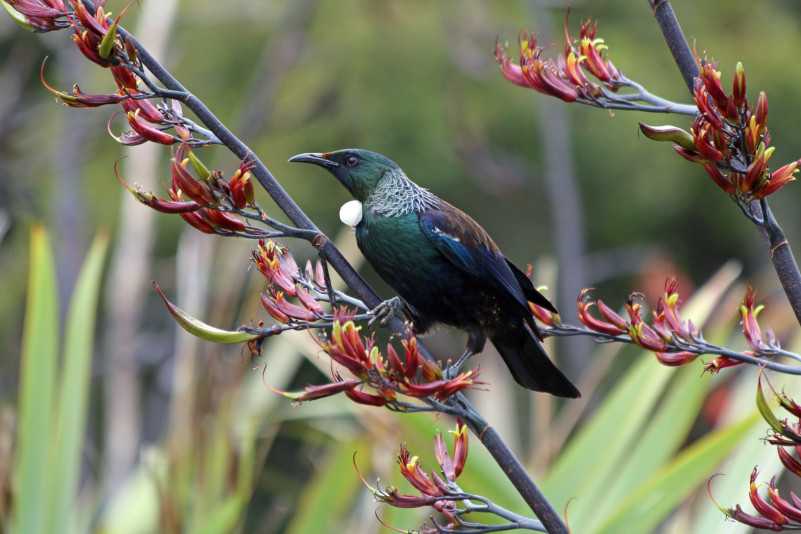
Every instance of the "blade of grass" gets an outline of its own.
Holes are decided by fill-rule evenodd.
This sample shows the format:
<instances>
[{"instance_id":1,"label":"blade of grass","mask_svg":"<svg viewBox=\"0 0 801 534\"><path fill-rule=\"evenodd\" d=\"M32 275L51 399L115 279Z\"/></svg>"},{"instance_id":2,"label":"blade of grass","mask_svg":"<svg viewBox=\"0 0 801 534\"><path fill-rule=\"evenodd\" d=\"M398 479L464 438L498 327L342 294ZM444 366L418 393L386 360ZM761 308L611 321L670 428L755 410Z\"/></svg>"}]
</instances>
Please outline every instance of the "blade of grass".
<instances>
[{"instance_id":1,"label":"blade of grass","mask_svg":"<svg viewBox=\"0 0 801 534\"><path fill-rule=\"evenodd\" d=\"M687 365L675 372L675 376L667 388L666 398L657 403L654 414L649 417L642 431L633 442L621 447L626 450L624 459L617 467L615 476L597 480L590 490L581 495L582 506L573 506L569 517L571 525L578 532L589 532L593 525L601 524L613 514L619 504L631 495L631 490L637 487L671 459L686 438L707 393L709 381L698 380L700 365Z\"/></svg>"},{"instance_id":2,"label":"blade of grass","mask_svg":"<svg viewBox=\"0 0 801 534\"><path fill-rule=\"evenodd\" d=\"M54 383L56 371L59 328L55 269L52 255L45 230L41 225L34 225L31 230L29 275L21 360L19 403L19 431L16 447L18 457L15 468L16 489L14 499L16 511L13 520L13 531L28 534L44 533L46 515L43 511L43 502L47 494L49 469L48 451L52 444Z\"/></svg>"},{"instance_id":3,"label":"blade of grass","mask_svg":"<svg viewBox=\"0 0 801 534\"><path fill-rule=\"evenodd\" d=\"M195 531L199 534L226 534L232 532L234 527L242 520L244 511L248 501L240 495L232 495L222 502L215 505L206 522L200 529Z\"/></svg>"},{"instance_id":4,"label":"blade of grass","mask_svg":"<svg viewBox=\"0 0 801 534\"><path fill-rule=\"evenodd\" d=\"M562 509L572 499L578 495L584 503L583 494L595 485L596 481L607 480L614 476L620 464L628 453L625 445L634 442L645 427L655 405L665 386L675 371L657 364L642 354L633 356L635 360L629 371L615 386L593 417L568 444L549 472L542 486L545 493L557 509ZM587 506L593 505L588 501Z\"/></svg>"},{"instance_id":5,"label":"blade of grass","mask_svg":"<svg viewBox=\"0 0 801 534\"><path fill-rule=\"evenodd\" d=\"M704 483L713 473L713 469L729 455L761 420L756 413L728 427L713 432L684 450L671 462L633 491L630 498L620 506L611 519L594 531L598 534L629 533L650 532L686 495L700 484Z\"/></svg>"},{"instance_id":6,"label":"blade of grass","mask_svg":"<svg viewBox=\"0 0 801 534\"><path fill-rule=\"evenodd\" d=\"M329 452L329 460L318 473L314 479L307 487L299 499L299 504L292 521L286 530L287 534L304 534L314 532L336 532L338 524L346 518L355 493L361 489L367 492L355 471L353 463L353 455L355 451L369 451L370 447L368 443L361 440L341 442L338 446L333 446Z\"/></svg>"},{"instance_id":7,"label":"blade of grass","mask_svg":"<svg viewBox=\"0 0 801 534\"><path fill-rule=\"evenodd\" d=\"M67 526L74 526L75 516L73 508L78 487L82 445L85 436L97 307L104 260L108 242L108 234L100 231L91 245L73 292L66 320L63 355L59 384L59 401L56 407L56 435L51 442L52 448L50 458L52 465L50 489L49 532L63 530Z\"/></svg>"}]
</instances>

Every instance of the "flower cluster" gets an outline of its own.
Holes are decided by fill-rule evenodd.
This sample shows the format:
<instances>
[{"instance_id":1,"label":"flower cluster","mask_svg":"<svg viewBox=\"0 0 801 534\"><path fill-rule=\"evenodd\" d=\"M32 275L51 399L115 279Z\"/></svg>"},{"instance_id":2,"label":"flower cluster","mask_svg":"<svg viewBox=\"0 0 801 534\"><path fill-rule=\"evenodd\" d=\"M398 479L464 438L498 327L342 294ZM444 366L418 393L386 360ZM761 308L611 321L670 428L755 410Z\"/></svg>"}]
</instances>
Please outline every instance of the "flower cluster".
<instances>
[{"instance_id":1,"label":"flower cluster","mask_svg":"<svg viewBox=\"0 0 801 534\"><path fill-rule=\"evenodd\" d=\"M696 55L701 74L695 81L693 94L698 113L692 127L692 134L673 127L652 127L641 125L642 132L649 138L674 142L674 149L683 157L692 162L701 164L717 186L741 204L760 199L774 193L794 178L801 161L793 161L771 172L768 166L774 147L770 147L770 134L767 128L768 102L764 92L760 92L755 106L747 99L745 73L741 62L736 66L731 93L727 94L721 84L721 74L715 62L705 58L701 59Z\"/></svg>"},{"instance_id":2,"label":"flower cluster","mask_svg":"<svg viewBox=\"0 0 801 534\"><path fill-rule=\"evenodd\" d=\"M42 32L66 28L70 26L66 8L62 0L0 0L0 3L11 16L13 20L26 29L33 31Z\"/></svg>"},{"instance_id":3,"label":"flower cluster","mask_svg":"<svg viewBox=\"0 0 801 534\"><path fill-rule=\"evenodd\" d=\"M583 290L578 299L578 315L581 322L590 330L608 339L622 340L629 339L637 345L654 352L660 363L670 366L681 366L694 360L702 354L716 354L717 356L705 364L704 370L715 373L724 368L735 366L745 362L759 363L758 358L773 357L782 350L772 331L768 326L764 340L756 317L764 306L756 306L756 290L748 289L744 300L739 309L744 336L751 349L737 353L720 348L705 341L701 333L691 320L685 321L680 317L678 286L674 279L669 279L665 286L665 292L659 299L650 325L644 321L642 316L641 293L632 293L625 303L629 318L623 318L600 300L591 301L588 296L590 289ZM596 306L602 320L589 313L592 306Z\"/></svg>"},{"instance_id":4,"label":"flower cluster","mask_svg":"<svg viewBox=\"0 0 801 534\"><path fill-rule=\"evenodd\" d=\"M41 74L42 84L69 107L92 108L107 105L120 105L131 129L114 138L123 145L137 145L147 142L179 146L172 152L170 184L166 189L169 198L160 198L128 186L117 174L120 181L141 202L163 213L176 213L200 232L255 238L289 236L311 240L317 233L288 226L266 216L255 202L251 171L257 166L254 158L246 157L229 181L218 171L210 171L195 155L191 148L221 143L214 134L185 116L178 99L184 102L191 96L184 92L163 89L153 82L140 57L134 41L117 25L127 8L113 22L105 9L105 0L93 3L82 0L0 0L16 21L34 30L43 31L71 28L79 48L86 57L109 71L116 90L108 94L87 94L75 84L72 91L60 91L49 86L44 79L44 62ZM273 228L275 232L256 228L250 224L255 221ZM192 163L193 175L187 163Z\"/></svg>"},{"instance_id":5,"label":"flower cluster","mask_svg":"<svg viewBox=\"0 0 801 534\"><path fill-rule=\"evenodd\" d=\"M397 488L391 487L384 490L371 487L362 479L375 496L377 500L398 508L409 508L432 507L448 521L448 525L424 526L417 532L425 533L442 532L450 530L464 524L460 517L469 511L464 508L459 508L456 503L469 497L454 483L462 471L466 461L468 449L466 426L459 420L455 431L450 431L454 436L454 448L453 457L449 453L441 432L435 439L435 454L440 467L440 474L434 471L427 474L420 466L417 456L411 456L406 446L401 445L398 461L401 474L421 495L401 494Z\"/></svg>"},{"instance_id":6,"label":"flower cluster","mask_svg":"<svg viewBox=\"0 0 801 534\"><path fill-rule=\"evenodd\" d=\"M749 287L739 310L743 335L751 350L742 351L740 354L750 358L761 357L773 357L781 351L781 347L771 328L767 326L764 339L756 317L764 307L763 305L756 306L756 299L757 291ZM705 370L714 374L724 368L736 366L742 364L745 360L725 355L720 355L705 364Z\"/></svg>"},{"instance_id":7,"label":"flower cluster","mask_svg":"<svg viewBox=\"0 0 801 534\"><path fill-rule=\"evenodd\" d=\"M518 36L520 49L519 54L519 64L513 63L508 55L506 47L496 43L495 56L505 77L516 85L532 89L543 94L554 96L566 102L580 101L590 103L603 95L602 87L588 79L587 73L600 81L603 86L614 91L619 87L620 74L610 61L603 57L605 46L602 39L596 38L597 22L593 25L589 20L581 24L579 38L571 38L565 22L565 32L566 40L563 55L558 56L557 60L541 58L544 48L537 45L538 34L530 35L527 31Z\"/></svg>"},{"instance_id":8,"label":"flower cluster","mask_svg":"<svg viewBox=\"0 0 801 534\"><path fill-rule=\"evenodd\" d=\"M728 517L743 524L757 528L775 531L792 530L801 530L801 498L790 490L790 501L782 498L776 486L777 477L773 476L767 486L767 501L758 491L760 486L756 481L759 472L755 466L750 478L749 498L758 515L746 513L739 504L732 508L717 507ZM773 430L765 440L775 446L780 460L788 472L801 478L801 462L797 457L801 452L801 406L784 393L777 393L768 382L780 405L795 421L791 423L786 419L781 420L773 413L763 392L760 377L757 393L757 405L761 414Z\"/></svg>"},{"instance_id":9,"label":"flower cluster","mask_svg":"<svg viewBox=\"0 0 801 534\"><path fill-rule=\"evenodd\" d=\"M801 499L794 492L790 492L792 503L780 497L779 491L776 487L776 476L772 477L768 485L768 494L770 502L764 499L758 492L760 485L755 481L759 473L755 467L750 477L749 499L759 515L755 515L745 512L739 504L732 508L726 509L718 504L718 508L729 518L735 521L754 528L774 531L797 530L801 529Z\"/></svg>"},{"instance_id":10,"label":"flower cluster","mask_svg":"<svg viewBox=\"0 0 801 534\"><path fill-rule=\"evenodd\" d=\"M99 0L95 5L95 14L90 13L81 0L8 0L2 0L3 6L16 22L29 30L43 32L58 30L71 27L74 31L73 39L81 52L90 60L104 68L119 64L132 49L126 49L125 44L116 31L119 20L128 8L122 11L117 20L110 22L111 13L105 13L105 0Z\"/></svg>"},{"instance_id":11,"label":"flower cluster","mask_svg":"<svg viewBox=\"0 0 801 534\"><path fill-rule=\"evenodd\" d=\"M126 184L115 168L115 172L120 182L142 203L162 213L176 213L192 226L203 233L257 237L263 234L262 230L248 225L234 214L258 220L264 217L254 200L254 192L251 173L252 163L247 159L242 162L230 180L226 180L220 171L210 171L185 143L179 149L172 152L170 182L167 191L169 198L160 198L151 193L147 193ZM253 208L256 212L245 212L244 208ZM189 169L189 162L196 176Z\"/></svg>"},{"instance_id":12,"label":"flower cluster","mask_svg":"<svg viewBox=\"0 0 801 534\"><path fill-rule=\"evenodd\" d=\"M305 270L301 271L289 250L271 240L261 239L257 249L252 252L252 259L259 271L269 282L269 290L261 295L262 305L273 318L284 324L309 322L324 319L324 311L317 299L322 298L327 289L322 264L318 261L314 270L310 261L307 262ZM290 302L287 297L297 298L301 305Z\"/></svg>"},{"instance_id":13,"label":"flower cluster","mask_svg":"<svg viewBox=\"0 0 801 534\"><path fill-rule=\"evenodd\" d=\"M654 352L658 360L665 365L680 366L694 360L699 354L690 350L685 350L680 346L680 342L693 343L702 336L692 321L684 321L679 314L677 283L673 278L666 282L664 295L659 299L656 311L654 311L652 324L648 325L642 317L641 293L633 293L628 297L626 304L629 320L623 318L600 300L590 301L588 295L590 289L583 290L578 299L578 313L580 321L591 330L611 336L627 335L637 345ZM599 320L589 313L590 309L595 304L599 313L606 321Z\"/></svg>"},{"instance_id":14,"label":"flower cluster","mask_svg":"<svg viewBox=\"0 0 801 534\"><path fill-rule=\"evenodd\" d=\"M72 28L74 41L83 55L96 64L110 70L117 88L116 92L108 94L86 94L75 84L72 91L59 91L49 86L42 75L42 83L67 106L89 108L113 104L121 104L131 130L118 136L111 135L123 145L136 145L149 141L170 146L182 142L191 146L196 146L219 142L216 138L183 116L180 106L176 102L155 104L149 99L163 95L148 81L148 90L142 90L144 73L137 51L127 36L118 31L118 23L128 7L113 22L105 9L105 0L96 1L94 13L90 12L82 0L0 0L6 9L19 24L34 31L47 31ZM199 133L200 137L193 137L193 133ZM174 134L168 132L172 128Z\"/></svg>"},{"instance_id":15,"label":"flower cluster","mask_svg":"<svg viewBox=\"0 0 801 534\"><path fill-rule=\"evenodd\" d=\"M418 411L426 408L401 401L399 395L414 399L434 399L441 401L462 390L475 388L483 383L474 380L480 375L478 370L463 371L453 378L447 379L439 365L420 354L416 340L414 336L402 341L403 353L402 358L391 343L387 343L386 352L382 353L375 344L373 337L363 338L360 333L361 327L356 325L351 314L341 308L335 312L330 339L318 339L318 343L334 362L351 373L356 379L343 380L336 370L332 371L334 383L307 386L303 392L297 393L278 392L297 402L321 398L344 392L354 402L374 406L386 406L391 409L401 411ZM364 391L365 387L372 389L374 393Z\"/></svg>"}]
</instances>

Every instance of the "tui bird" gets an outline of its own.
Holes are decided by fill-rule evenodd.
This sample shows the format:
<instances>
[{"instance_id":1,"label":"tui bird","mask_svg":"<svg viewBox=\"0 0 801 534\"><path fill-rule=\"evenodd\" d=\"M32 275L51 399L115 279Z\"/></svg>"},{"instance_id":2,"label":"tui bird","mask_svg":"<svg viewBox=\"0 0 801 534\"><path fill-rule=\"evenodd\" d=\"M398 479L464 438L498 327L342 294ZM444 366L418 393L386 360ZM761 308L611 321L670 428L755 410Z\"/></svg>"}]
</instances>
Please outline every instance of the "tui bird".
<instances>
[{"instance_id":1,"label":"tui bird","mask_svg":"<svg viewBox=\"0 0 801 534\"><path fill-rule=\"evenodd\" d=\"M482 351L488 336L501 355L515 380L525 388L571 398L580 397L579 391L550 360L539 343L542 338L529 307L529 301L556 313L554 306L536 290L529 278L503 254L484 229L465 213L412 182L394 162L379 154L361 149L348 149L327 153L305 153L293 157L288 161L312 163L328 169L356 199L342 206L340 217L344 223L354 227L358 246L368 261L378 273L400 296L383 303L374 311L384 321L405 306L416 334L424 333L438 322L464 330L468 333L467 349L458 364L471 355Z\"/></svg>"}]
</instances>

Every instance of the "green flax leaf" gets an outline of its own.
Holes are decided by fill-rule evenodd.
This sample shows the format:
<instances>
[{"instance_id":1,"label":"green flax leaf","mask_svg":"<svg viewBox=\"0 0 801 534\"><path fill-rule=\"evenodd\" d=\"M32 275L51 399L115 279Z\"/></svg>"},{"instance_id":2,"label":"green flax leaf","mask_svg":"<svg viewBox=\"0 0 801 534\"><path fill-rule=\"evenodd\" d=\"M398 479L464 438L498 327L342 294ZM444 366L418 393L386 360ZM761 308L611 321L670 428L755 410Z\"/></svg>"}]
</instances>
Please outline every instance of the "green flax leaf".
<instances>
[{"instance_id":1,"label":"green flax leaf","mask_svg":"<svg viewBox=\"0 0 801 534\"><path fill-rule=\"evenodd\" d=\"M50 474L49 451L53 444L53 410L59 329L55 265L44 228L38 224L31 228L30 262L21 359L19 401L19 429L16 446L15 477L16 482L15 503L16 513L11 531L28 534L45 533L47 515L43 510L43 501L46 497L51 479Z\"/></svg>"},{"instance_id":2,"label":"green flax leaf","mask_svg":"<svg viewBox=\"0 0 801 534\"><path fill-rule=\"evenodd\" d=\"M770 407L762 389L761 382L761 374L758 381L758 386L756 396L756 404L758 409L764 420L768 423L771 428L780 434L784 434L784 428L782 424L775 415Z\"/></svg>"},{"instance_id":3,"label":"green flax leaf","mask_svg":"<svg viewBox=\"0 0 801 534\"><path fill-rule=\"evenodd\" d=\"M168 308L170 312L181 327L191 334L205 340L223 344L233 344L246 342L259 337L257 334L239 331L228 331L216 328L205 323L192 316L166 299L165 296L154 282L154 286L161 296Z\"/></svg>"},{"instance_id":4,"label":"green flax leaf","mask_svg":"<svg viewBox=\"0 0 801 534\"><path fill-rule=\"evenodd\" d=\"M59 401L56 406L56 425L53 433L55 437L51 442L52 480L49 519L51 533L73 525L81 462L81 452L85 436L91 375L91 366L96 320L97 304L108 237L106 232L101 232L96 237L88 253L74 289L66 319L62 366L60 374Z\"/></svg>"}]
</instances>

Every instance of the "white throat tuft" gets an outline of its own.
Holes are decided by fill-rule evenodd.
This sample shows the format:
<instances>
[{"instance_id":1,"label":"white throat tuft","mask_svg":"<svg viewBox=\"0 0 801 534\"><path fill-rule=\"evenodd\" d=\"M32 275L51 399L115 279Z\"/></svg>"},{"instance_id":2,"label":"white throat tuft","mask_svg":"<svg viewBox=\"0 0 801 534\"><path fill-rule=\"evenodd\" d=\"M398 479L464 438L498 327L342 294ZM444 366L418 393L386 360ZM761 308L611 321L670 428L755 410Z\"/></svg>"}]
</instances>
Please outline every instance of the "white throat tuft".
<instances>
[{"instance_id":1,"label":"white throat tuft","mask_svg":"<svg viewBox=\"0 0 801 534\"><path fill-rule=\"evenodd\" d=\"M401 169L395 168L386 172L367 201L372 213L376 213L386 217L396 217L405 215L409 213L418 213L437 205L438 199L425 189L418 186L406 177Z\"/></svg>"},{"instance_id":2,"label":"white throat tuft","mask_svg":"<svg viewBox=\"0 0 801 534\"><path fill-rule=\"evenodd\" d=\"M347 202L341 206L339 213L340 220L347 226L354 227L358 225L362 219L362 203L357 200L352 200Z\"/></svg>"}]
</instances>

